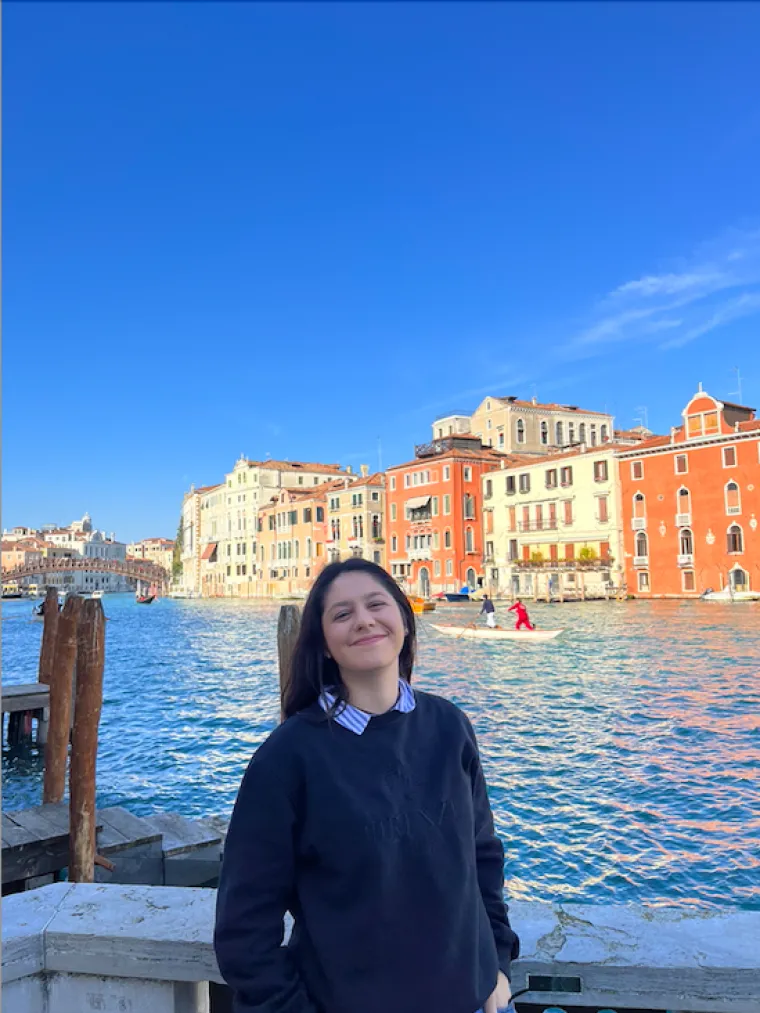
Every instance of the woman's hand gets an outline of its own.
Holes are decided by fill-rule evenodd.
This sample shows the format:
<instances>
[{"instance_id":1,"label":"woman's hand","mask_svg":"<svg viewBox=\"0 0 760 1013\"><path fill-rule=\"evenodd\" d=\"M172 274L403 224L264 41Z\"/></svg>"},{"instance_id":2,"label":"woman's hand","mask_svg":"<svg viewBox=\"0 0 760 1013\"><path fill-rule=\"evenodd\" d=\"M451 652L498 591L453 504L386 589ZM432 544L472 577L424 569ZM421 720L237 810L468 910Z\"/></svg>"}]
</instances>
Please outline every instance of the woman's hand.
<instances>
[{"instance_id":1,"label":"woman's hand","mask_svg":"<svg viewBox=\"0 0 760 1013\"><path fill-rule=\"evenodd\" d=\"M509 1005L511 998L511 987L509 981L503 972L499 971L498 974L496 987L486 1002L483 1009L483 1013L498 1013L499 1010L504 1010Z\"/></svg>"}]
</instances>

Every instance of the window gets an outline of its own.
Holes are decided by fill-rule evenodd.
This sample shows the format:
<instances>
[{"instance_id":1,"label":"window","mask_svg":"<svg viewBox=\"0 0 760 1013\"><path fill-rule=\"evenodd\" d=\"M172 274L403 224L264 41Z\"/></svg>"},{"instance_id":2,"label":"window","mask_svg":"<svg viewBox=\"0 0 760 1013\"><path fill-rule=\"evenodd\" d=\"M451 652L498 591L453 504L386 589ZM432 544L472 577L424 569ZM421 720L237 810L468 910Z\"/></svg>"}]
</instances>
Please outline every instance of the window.
<instances>
[{"instance_id":1,"label":"window","mask_svg":"<svg viewBox=\"0 0 760 1013\"><path fill-rule=\"evenodd\" d=\"M505 444L505 436L503 432L500 432L498 436L498 444L499 448L503 448Z\"/></svg>"},{"instance_id":2,"label":"window","mask_svg":"<svg viewBox=\"0 0 760 1013\"><path fill-rule=\"evenodd\" d=\"M590 425L590 442L592 446L597 446L597 431L595 425Z\"/></svg>"},{"instance_id":3,"label":"window","mask_svg":"<svg viewBox=\"0 0 760 1013\"><path fill-rule=\"evenodd\" d=\"M492 422L490 418L487 421L487 428L490 429L492 428Z\"/></svg>"},{"instance_id":4,"label":"window","mask_svg":"<svg viewBox=\"0 0 760 1013\"><path fill-rule=\"evenodd\" d=\"M444 548L451 548L452 541L451 538L451 530L447 528L444 533Z\"/></svg>"},{"instance_id":5,"label":"window","mask_svg":"<svg viewBox=\"0 0 760 1013\"><path fill-rule=\"evenodd\" d=\"M648 558L648 538L646 533L642 531L638 531L635 537L635 557L639 559L644 559Z\"/></svg>"},{"instance_id":6,"label":"window","mask_svg":"<svg viewBox=\"0 0 760 1013\"><path fill-rule=\"evenodd\" d=\"M517 546L517 538L510 538L509 543L509 547L507 551L507 558L511 564L519 557L519 552Z\"/></svg>"},{"instance_id":7,"label":"window","mask_svg":"<svg viewBox=\"0 0 760 1013\"><path fill-rule=\"evenodd\" d=\"M435 560L433 565L434 567L434 576L439 577L441 573L441 560Z\"/></svg>"},{"instance_id":8,"label":"window","mask_svg":"<svg viewBox=\"0 0 760 1013\"><path fill-rule=\"evenodd\" d=\"M521 493L530 493L530 474L524 473L519 476L519 489Z\"/></svg>"},{"instance_id":9,"label":"window","mask_svg":"<svg viewBox=\"0 0 760 1013\"><path fill-rule=\"evenodd\" d=\"M741 527L737 524L733 524L728 528L727 537L727 551L730 553L743 553L743 535Z\"/></svg>"},{"instance_id":10,"label":"window","mask_svg":"<svg viewBox=\"0 0 760 1013\"><path fill-rule=\"evenodd\" d=\"M391 539L391 552L398 552L398 538L394 534Z\"/></svg>"},{"instance_id":11,"label":"window","mask_svg":"<svg viewBox=\"0 0 760 1013\"><path fill-rule=\"evenodd\" d=\"M440 536L438 531L434 531L432 537L432 548L435 550L439 550L440 546Z\"/></svg>"},{"instance_id":12,"label":"window","mask_svg":"<svg viewBox=\"0 0 760 1013\"><path fill-rule=\"evenodd\" d=\"M473 530L471 527L467 527L465 533L465 552L474 552L474 539Z\"/></svg>"},{"instance_id":13,"label":"window","mask_svg":"<svg viewBox=\"0 0 760 1013\"><path fill-rule=\"evenodd\" d=\"M493 492L493 483L491 479L487 479L485 483L485 498L488 499L492 498Z\"/></svg>"},{"instance_id":14,"label":"window","mask_svg":"<svg viewBox=\"0 0 760 1013\"><path fill-rule=\"evenodd\" d=\"M563 446L563 423L559 420L555 425L555 443L559 446Z\"/></svg>"},{"instance_id":15,"label":"window","mask_svg":"<svg viewBox=\"0 0 760 1013\"><path fill-rule=\"evenodd\" d=\"M373 502L379 502L380 496L378 491L372 491L371 498Z\"/></svg>"},{"instance_id":16,"label":"window","mask_svg":"<svg viewBox=\"0 0 760 1013\"><path fill-rule=\"evenodd\" d=\"M396 522L397 518L397 504L393 503L392 505L391 503L391 520Z\"/></svg>"},{"instance_id":17,"label":"window","mask_svg":"<svg viewBox=\"0 0 760 1013\"><path fill-rule=\"evenodd\" d=\"M582 422L579 426L579 439L581 443L586 443L586 424Z\"/></svg>"},{"instance_id":18,"label":"window","mask_svg":"<svg viewBox=\"0 0 760 1013\"><path fill-rule=\"evenodd\" d=\"M686 528L680 530L679 535L679 553L682 555L693 555L693 536L691 530Z\"/></svg>"},{"instance_id":19,"label":"window","mask_svg":"<svg viewBox=\"0 0 760 1013\"><path fill-rule=\"evenodd\" d=\"M540 441L543 446L548 444L549 429L548 428L548 421L542 420L540 424Z\"/></svg>"},{"instance_id":20,"label":"window","mask_svg":"<svg viewBox=\"0 0 760 1013\"><path fill-rule=\"evenodd\" d=\"M639 571L637 575L638 581L638 590L641 592L647 592L650 590L649 573L646 571Z\"/></svg>"},{"instance_id":21,"label":"window","mask_svg":"<svg viewBox=\"0 0 760 1013\"><path fill-rule=\"evenodd\" d=\"M729 515L741 514L741 509L740 492L738 484L733 481L729 481L725 487L725 501L726 513Z\"/></svg>"},{"instance_id":22,"label":"window","mask_svg":"<svg viewBox=\"0 0 760 1013\"><path fill-rule=\"evenodd\" d=\"M517 419L516 424L516 442L519 444L525 444L525 424L523 419Z\"/></svg>"},{"instance_id":23,"label":"window","mask_svg":"<svg viewBox=\"0 0 760 1013\"><path fill-rule=\"evenodd\" d=\"M443 481L450 481L450 467L451 466L447 465L443 467Z\"/></svg>"},{"instance_id":24,"label":"window","mask_svg":"<svg viewBox=\"0 0 760 1013\"><path fill-rule=\"evenodd\" d=\"M320 506L316 507L316 518L317 522L324 522L324 508Z\"/></svg>"},{"instance_id":25,"label":"window","mask_svg":"<svg viewBox=\"0 0 760 1013\"><path fill-rule=\"evenodd\" d=\"M405 474L404 477L404 487L407 488L410 486L411 482L411 477L409 474Z\"/></svg>"},{"instance_id":26,"label":"window","mask_svg":"<svg viewBox=\"0 0 760 1013\"><path fill-rule=\"evenodd\" d=\"M674 469L676 474L686 474L688 471L688 460L686 454L676 454L674 460Z\"/></svg>"},{"instance_id":27,"label":"window","mask_svg":"<svg viewBox=\"0 0 760 1013\"><path fill-rule=\"evenodd\" d=\"M450 499L450 495L447 494L443 496L443 514L447 515L451 513Z\"/></svg>"},{"instance_id":28,"label":"window","mask_svg":"<svg viewBox=\"0 0 760 1013\"><path fill-rule=\"evenodd\" d=\"M695 575L694 571L688 570L684 570L682 573L682 589L686 592L691 592L696 590Z\"/></svg>"},{"instance_id":29,"label":"window","mask_svg":"<svg viewBox=\"0 0 760 1013\"><path fill-rule=\"evenodd\" d=\"M608 499L605 495L597 498L598 506L598 520L601 522L606 522L609 520L608 503Z\"/></svg>"},{"instance_id":30,"label":"window","mask_svg":"<svg viewBox=\"0 0 760 1013\"><path fill-rule=\"evenodd\" d=\"M352 507L361 506L363 503L363 493L354 493L352 496Z\"/></svg>"},{"instance_id":31,"label":"window","mask_svg":"<svg viewBox=\"0 0 760 1013\"><path fill-rule=\"evenodd\" d=\"M475 519L475 505L473 496L469 494L465 494L463 498L464 519Z\"/></svg>"},{"instance_id":32,"label":"window","mask_svg":"<svg viewBox=\"0 0 760 1013\"><path fill-rule=\"evenodd\" d=\"M568 441L571 445L575 443L575 427L574 423L568 423Z\"/></svg>"},{"instance_id":33,"label":"window","mask_svg":"<svg viewBox=\"0 0 760 1013\"><path fill-rule=\"evenodd\" d=\"M606 424L602 424L600 428L600 439L602 443L608 442L608 427Z\"/></svg>"},{"instance_id":34,"label":"window","mask_svg":"<svg viewBox=\"0 0 760 1013\"><path fill-rule=\"evenodd\" d=\"M506 491L507 495L514 495L516 491L516 480L514 475L508 475L506 478Z\"/></svg>"},{"instance_id":35,"label":"window","mask_svg":"<svg viewBox=\"0 0 760 1013\"><path fill-rule=\"evenodd\" d=\"M719 423L717 411L711 411L688 416L686 422L686 428L687 438L694 438L706 435L717 434L719 431Z\"/></svg>"},{"instance_id":36,"label":"window","mask_svg":"<svg viewBox=\"0 0 760 1013\"><path fill-rule=\"evenodd\" d=\"M573 543L569 543L565 545L565 558L568 562L574 560L575 556L575 548Z\"/></svg>"},{"instance_id":37,"label":"window","mask_svg":"<svg viewBox=\"0 0 760 1013\"><path fill-rule=\"evenodd\" d=\"M572 500L565 500L563 504L564 514L564 521L565 525L572 525L573 521L573 505Z\"/></svg>"},{"instance_id":38,"label":"window","mask_svg":"<svg viewBox=\"0 0 760 1013\"><path fill-rule=\"evenodd\" d=\"M630 464L630 470L631 478L635 480L641 480L644 476L644 465L643 461L632 461Z\"/></svg>"},{"instance_id":39,"label":"window","mask_svg":"<svg viewBox=\"0 0 760 1013\"><path fill-rule=\"evenodd\" d=\"M634 494L633 503L633 518L645 518L646 514L645 501L645 496L641 493Z\"/></svg>"},{"instance_id":40,"label":"window","mask_svg":"<svg viewBox=\"0 0 760 1013\"><path fill-rule=\"evenodd\" d=\"M517 531L516 518L516 507L508 507L509 515L509 531Z\"/></svg>"},{"instance_id":41,"label":"window","mask_svg":"<svg viewBox=\"0 0 760 1013\"><path fill-rule=\"evenodd\" d=\"M390 481L390 490L395 492L396 488L396 478L395 476L391 476Z\"/></svg>"},{"instance_id":42,"label":"window","mask_svg":"<svg viewBox=\"0 0 760 1013\"><path fill-rule=\"evenodd\" d=\"M606 482L608 473L607 468L607 461L594 461L594 482Z\"/></svg>"},{"instance_id":43,"label":"window","mask_svg":"<svg viewBox=\"0 0 760 1013\"><path fill-rule=\"evenodd\" d=\"M560 469L560 481L562 486L565 487L572 486L573 482L573 470L571 466L567 466Z\"/></svg>"},{"instance_id":44,"label":"window","mask_svg":"<svg viewBox=\"0 0 760 1013\"><path fill-rule=\"evenodd\" d=\"M470 466L465 466L463 470L464 472L464 482L468 482L472 481L472 470Z\"/></svg>"},{"instance_id":45,"label":"window","mask_svg":"<svg viewBox=\"0 0 760 1013\"><path fill-rule=\"evenodd\" d=\"M453 560L446 560L446 576L453 576Z\"/></svg>"},{"instance_id":46,"label":"window","mask_svg":"<svg viewBox=\"0 0 760 1013\"><path fill-rule=\"evenodd\" d=\"M736 447L731 446L722 448L723 467L726 468L736 466Z\"/></svg>"},{"instance_id":47,"label":"window","mask_svg":"<svg viewBox=\"0 0 760 1013\"><path fill-rule=\"evenodd\" d=\"M545 484L547 489L557 488L557 469L551 469L546 471L545 476Z\"/></svg>"}]
</instances>

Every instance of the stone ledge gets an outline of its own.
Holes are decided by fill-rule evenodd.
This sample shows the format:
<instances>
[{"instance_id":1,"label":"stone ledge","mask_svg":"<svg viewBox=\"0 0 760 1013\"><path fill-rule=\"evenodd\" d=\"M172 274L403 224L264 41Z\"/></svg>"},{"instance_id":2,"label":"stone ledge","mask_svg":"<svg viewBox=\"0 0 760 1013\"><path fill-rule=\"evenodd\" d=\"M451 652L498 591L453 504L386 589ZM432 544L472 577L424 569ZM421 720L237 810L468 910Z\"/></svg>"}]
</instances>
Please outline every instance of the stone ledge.
<instances>
[{"instance_id":1,"label":"stone ledge","mask_svg":"<svg viewBox=\"0 0 760 1013\"><path fill-rule=\"evenodd\" d=\"M699 914L689 909L579 904L557 905L517 902L510 906L510 916L522 940L522 957L514 963L513 987L526 987L529 974L580 976L583 988L581 995L531 992L523 1000L551 1005L584 1004L623 1008L689 1010L693 1013L760 1013L760 913L733 909ZM3 980L8 984L34 975L85 975L159 982L194 982L221 981L212 946L215 889L61 883L6 897L3 901Z\"/></svg>"}]
</instances>

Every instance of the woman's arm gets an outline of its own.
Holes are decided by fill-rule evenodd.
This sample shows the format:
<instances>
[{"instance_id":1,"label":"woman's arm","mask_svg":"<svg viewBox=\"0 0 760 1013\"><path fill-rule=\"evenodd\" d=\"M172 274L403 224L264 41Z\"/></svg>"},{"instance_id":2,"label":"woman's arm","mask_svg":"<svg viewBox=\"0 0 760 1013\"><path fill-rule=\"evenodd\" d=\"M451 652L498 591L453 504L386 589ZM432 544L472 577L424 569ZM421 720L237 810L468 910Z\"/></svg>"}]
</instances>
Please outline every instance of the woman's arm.
<instances>
[{"instance_id":1,"label":"woman's arm","mask_svg":"<svg viewBox=\"0 0 760 1013\"><path fill-rule=\"evenodd\" d=\"M243 779L226 838L217 902L214 946L221 974L235 993L234 1013L315 1013L315 1007L308 997L291 953L283 945L285 914L292 900L295 882L295 843L296 817L292 802L267 763L254 756Z\"/></svg>"}]
</instances>

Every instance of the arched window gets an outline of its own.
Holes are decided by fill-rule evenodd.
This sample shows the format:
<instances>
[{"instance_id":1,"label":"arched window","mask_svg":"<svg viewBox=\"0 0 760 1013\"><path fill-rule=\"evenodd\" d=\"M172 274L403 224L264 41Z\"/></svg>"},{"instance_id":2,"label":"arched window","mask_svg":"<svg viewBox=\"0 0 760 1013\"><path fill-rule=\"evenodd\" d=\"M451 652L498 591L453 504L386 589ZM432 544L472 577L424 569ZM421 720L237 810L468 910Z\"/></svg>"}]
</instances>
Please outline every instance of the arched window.
<instances>
[{"instance_id":1,"label":"arched window","mask_svg":"<svg viewBox=\"0 0 760 1013\"><path fill-rule=\"evenodd\" d=\"M602 424L600 428L600 435L602 444L608 442L608 427L606 424Z\"/></svg>"},{"instance_id":2,"label":"arched window","mask_svg":"<svg viewBox=\"0 0 760 1013\"><path fill-rule=\"evenodd\" d=\"M471 527L467 527L465 533L465 551L470 552L474 551L474 539L473 530Z\"/></svg>"},{"instance_id":3,"label":"arched window","mask_svg":"<svg viewBox=\"0 0 760 1013\"><path fill-rule=\"evenodd\" d=\"M516 422L516 442L519 444L525 444L525 424L523 419L518 418Z\"/></svg>"},{"instance_id":4,"label":"arched window","mask_svg":"<svg viewBox=\"0 0 760 1013\"><path fill-rule=\"evenodd\" d=\"M571 445L575 443L575 425L572 423L568 423L568 443Z\"/></svg>"},{"instance_id":5,"label":"arched window","mask_svg":"<svg viewBox=\"0 0 760 1013\"><path fill-rule=\"evenodd\" d=\"M466 572L466 582L469 588L475 588L477 584L477 580L475 572L473 568L468 568Z\"/></svg>"},{"instance_id":6,"label":"arched window","mask_svg":"<svg viewBox=\"0 0 760 1013\"><path fill-rule=\"evenodd\" d=\"M542 420L540 424L540 441L542 445L548 445L549 430L548 423L546 420Z\"/></svg>"},{"instance_id":7,"label":"arched window","mask_svg":"<svg viewBox=\"0 0 760 1013\"><path fill-rule=\"evenodd\" d=\"M581 443L586 443L586 423L581 423L579 427L579 439Z\"/></svg>"},{"instance_id":8,"label":"arched window","mask_svg":"<svg viewBox=\"0 0 760 1013\"><path fill-rule=\"evenodd\" d=\"M691 514L690 491L685 487L681 487L677 493L677 524L682 525L691 523Z\"/></svg>"},{"instance_id":9,"label":"arched window","mask_svg":"<svg viewBox=\"0 0 760 1013\"><path fill-rule=\"evenodd\" d=\"M641 558L648 558L648 539L646 533L642 531L636 533L635 542L635 556Z\"/></svg>"},{"instance_id":10,"label":"arched window","mask_svg":"<svg viewBox=\"0 0 760 1013\"><path fill-rule=\"evenodd\" d=\"M645 498L642 493L636 493L633 498L633 514L634 518L644 518L646 515L646 507Z\"/></svg>"},{"instance_id":11,"label":"arched window","mask_svg":"<svg viewBox=\"0 0 760 1013\"><path fill-rule=\"evenodd\" d=\"M306 555L307 559L310 559L312 555L312 540L309 536L306 541Z\"/></svg>"},{"instance_id":12,"label":"arched window","mask_svg":"<svg viewBox=\"0 0 760 1013\"><path fill-rule=\"evenodd\" d=\"M682 528L679 534L679 542L680 548L679 550L681 555L693 555L693 538L692 531L687 528Z\"/></svg>"},{"instance_id":13,"label":"arched window","mask_svg":"<svg viewBox=\"0 0 760 1013\"><path fill-rule=\"evenodd\" d=\"M559 446L563 446L563 423L559 420L555 425L555 443Z\"/></svg>"},{"instance_id":14,"label":"arched window","mask_svg":"<svg viewBox=\"0 0 760 1013\"><path fill-rule=\"evenodd\" d=\"M597 431L595 425L590 425L590 442L592 446L597 446Z\"/></svg>"},{"instance_id":15,"label":"arched window","mask_svg":"<svg viewBox=\"0 0 760 1013\"><path fill-rule=\"evenodd\" d=\"M740 490L738 484L734 481L729 481L725 487L725 499L726 513L729 515L741 514L741 509Z\"/></svg>"},{"instance_id":16,"label":"arched window","mask_svg":"<svg viewBox=\"0 0 760 1013\"><path fill-rule=\"evenodd\" d=\"M736 567L729 572L729 579L731 588L735 591L744 591L749 590L749 582L747 572L739 567Z\"/></svg>"},{"instance_id":17,"label":"arched window","mask_svg":"<svg viewBox=\"0 0 760 1013\"><path fill-rule=\"evenodd\" d=\"M741 527L737 524L733 524L728 528L727 535L727 551L730 553L743 553L743 535Z\"/></svg>"}]
</instances>

